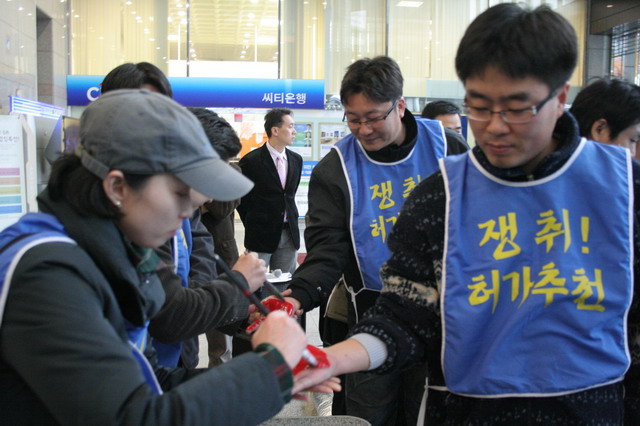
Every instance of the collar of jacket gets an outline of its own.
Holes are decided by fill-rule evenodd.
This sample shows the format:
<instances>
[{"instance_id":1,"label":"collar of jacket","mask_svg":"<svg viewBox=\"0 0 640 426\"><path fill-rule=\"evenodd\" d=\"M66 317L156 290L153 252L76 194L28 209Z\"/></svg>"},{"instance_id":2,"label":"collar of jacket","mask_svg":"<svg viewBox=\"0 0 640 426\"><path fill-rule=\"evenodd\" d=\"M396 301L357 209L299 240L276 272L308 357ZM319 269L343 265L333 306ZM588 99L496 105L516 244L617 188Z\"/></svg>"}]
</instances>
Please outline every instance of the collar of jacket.
<instances>
[{"instance_id":1,"label":"collar of jacket","mask_svg":"<svg viewBox=\"0 0 640 426\"><path fill-rule=\"evenodd\" d=\"M135 326L142 326L158 312L164 302L164 292L156 273L146 274L140 279L131 259L119 230L112 220L93 216L86 216L78 214L64 200L52 200L46 189L38 197L38 204L41 211L55 215L64 226L67 233L88 254L109 283L113 291L125 318Z\"/></svg>"}]
</instances>

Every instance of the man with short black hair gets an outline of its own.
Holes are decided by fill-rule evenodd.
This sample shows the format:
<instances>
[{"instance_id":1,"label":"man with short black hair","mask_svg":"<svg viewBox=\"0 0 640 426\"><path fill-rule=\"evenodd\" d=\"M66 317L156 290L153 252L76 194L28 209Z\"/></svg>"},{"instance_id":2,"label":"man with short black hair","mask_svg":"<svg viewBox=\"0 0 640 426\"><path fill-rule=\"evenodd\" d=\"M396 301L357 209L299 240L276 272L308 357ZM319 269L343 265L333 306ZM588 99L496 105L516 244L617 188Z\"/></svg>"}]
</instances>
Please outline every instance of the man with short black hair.
<instances>
[{"instance_id":1,"label":"man with short black hair","mask_svg":"<svg viewBox=\"0 0 640 426\"><path fill-rule=\"evenodd\" d=\"M214 251L228 266L232 266L239 260L239 252L235 238L235 230L234 213L240 202L240 198L229 201L211 200L203 204L200 208L202 223L210 233L214 243ZM209 109L200 107L191 107L187 109L196 116L202 125L206 135L214 149L223 161L229 163L230 158L237 156L242 146L240 140L232 126L223 118ZM232 337L216 329L206 331L208 353L209 357L208 368L214 367L230 360L232 356ZM234 328L225 327L224 331L231 334L237 329L237 323ZM225 271L218 264L217 272L222 275ZM230 163L230 166L240 171L236 164Z\"/></svg>"},{"instance_id":2,"label":"man with short black hair","mask_svg":"<svg viewBox=\"0 0 640 426\"><path fill-rule=\"evenodd\" d=\"M445 127L455 131L458 133L462 134L462 127L460 115L460 110L456 105L451 102L443 100L438 100L427 103L422 112L421 117L441 121Z\"/></svg>"},{"instance_id":3,"label":"man with short black hair","mask_svg":"<svg viewBox=\"0 0 640 426\"><path fill-rule=\"evenodd\" d=\"M640 139L640 86L619 79L598 79L581 90L576 97L571 107L570 111L575 117L578 122L581 135L595 141L624 147L630 150L633 155L637 154L637 144Z\"/></svg>"},{"instance_id":4,"label":"man with short black hair","mask_svg":"<svg viewBox=\"0 0 640 426\"><path fill-rule=\"evenodd\" d=\"M456 69L465 89L465 108L477 144L469 154L442 159L439 171L427 178L411 193L388 241L392 254L380 271L384 286L375 306L353 330L351 339L328 348L331 371L313 371L297 378L300 389L324 375L366 370L381 374L405 369L418 362L427 362L429 394L447 392L443 409L426 409L427 423L455 425L570 424L638 424L640 330L638 206L633 197L640 192L640 171L627 150L581 139L575 119L564 108L569 92L569 80L577 62L577 36L568 21L544 5L530 11L510 2L488 8L471 23L462 39L456 57Z\"/></svg>"},{"instance_id":5,"label":"man with short black hair","mask_svg":"<svg viewBox=\"0 0 640 426\"><path fill-rule=\"evenodd\" d=\"M292 111L284 108L273 108L266 114L264 128L269 140L258 148L248 153L240 160L239 165L244 175L253 181L255 186L242 200L237 210L245 228L244 244L246 249L257 253L271 271L279 269L285 273L293 273L297 264L297 251L300 246L300 237L298 223L298 211L295 201L295 195L301 178L302 158L299 154L287 148L293 144L296 135L295 124ZM262 295L266 297L269 293L265 291Z\"/></svg>"},{"instance_id":6,"label":"man with short black hair","mask_svg":"<svg viewBox=\"0 0 640 426\"><path fill-rule=\"evenodd\" d=\"M466 150L461 137L454 132L445 130L438 121L417 119L407 110L403 92L403 77L397 63L388 56L359 59L349 66L341 84L340 96L345 111L344 120L352 133L340 141L313 169L309 186L309 208L306 219L305 237L307 257L292 278L290 301L297 307L308 311L326 302L338 281L342 278L351 294L347 318L349 326L353 326L368 308L374 305L382 287L378 270L388 256L387 237L407 196L420 181L437 169L437 161L447 154L456 154ZM416 421L425 371L422 366L410 371L377 377L358 373L347 376L345 386L346 414L361 417L374 424L391 424L399 414L410 424ZM346 335L332 336L333 343L342 340Z\"/></svg>"}]
</instances>

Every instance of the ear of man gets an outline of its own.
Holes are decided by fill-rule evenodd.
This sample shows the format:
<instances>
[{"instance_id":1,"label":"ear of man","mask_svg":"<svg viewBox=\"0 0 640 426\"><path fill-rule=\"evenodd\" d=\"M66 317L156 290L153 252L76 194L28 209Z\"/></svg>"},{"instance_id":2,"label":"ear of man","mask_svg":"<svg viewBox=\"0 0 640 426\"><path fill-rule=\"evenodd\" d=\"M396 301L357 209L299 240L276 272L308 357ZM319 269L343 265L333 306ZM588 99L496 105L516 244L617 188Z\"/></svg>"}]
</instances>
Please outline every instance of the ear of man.
<instances>
[{"instance_id":1,"label":"ear of man","mask_svg":"<svg viewBox=\"0 0 640 426\"><path fill-rule=\"evenodd\" d=\"M607 120L603 118L597 120L592 124L590 134L590 139L598 142L605 143L610 143L610 129Z\"/></svg>"}]
</instances>

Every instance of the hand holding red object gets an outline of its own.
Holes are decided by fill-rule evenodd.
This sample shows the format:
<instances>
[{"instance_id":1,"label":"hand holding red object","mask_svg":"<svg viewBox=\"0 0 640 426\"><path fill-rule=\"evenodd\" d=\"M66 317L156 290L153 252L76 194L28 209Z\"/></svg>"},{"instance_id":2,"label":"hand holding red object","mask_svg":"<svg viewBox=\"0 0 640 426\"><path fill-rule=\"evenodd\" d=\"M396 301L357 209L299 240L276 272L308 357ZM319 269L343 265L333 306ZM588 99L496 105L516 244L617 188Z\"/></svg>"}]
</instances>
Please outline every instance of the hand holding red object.
<instances>
[{"instance_id":1,"label":"hand holding red object","mask_svg":"<svg viewBox=\"0 0 640 426\"><path fill-rule=\"evenodd\" d=\"M314 368L328 368L330 365L327 355L323 350L312 345L307 345L307 349L315 358L318 364ZM294 376L306 369L310 366L305 358L301 358L299 362L296 366L293 371Z\"/></svg>"},{"instance_id":2,"label":"hand holding red object","mask_svg":"<svg viewBox=\"0 0 640 426\"><path fill-rule=\"evenodd\" d=\"M271 312L281 310L286 312L289 316L293 316L295 308L291 303L274 298L269 298L262 301L262 304ZM314 368L325 368L330 366L326 353L317 347L311 345L307 345L307 349L315 358L317 362L317 366ZM261 316L246 328L246 332L250 334L254 332L267 317ZM294 376L310 366L309 362L303 357L296 366L293 371Z\"/></svg>"},{"instance_id":3,"label":"hand holding red object","mask_svg":"<svg viewBox=\"0 0 640 426\"><path fill-rule=\"evenodd\" d=\"M262 301L262 304L271 312L279 310L285 311L290 316L292 316L294 311L294 307L291 303L283 301L273 298L269 298ZM258 327L265 319L266 317L262 316L246 327L246 333L249 334L253 333Z\"/></svg>"}]
</instances>

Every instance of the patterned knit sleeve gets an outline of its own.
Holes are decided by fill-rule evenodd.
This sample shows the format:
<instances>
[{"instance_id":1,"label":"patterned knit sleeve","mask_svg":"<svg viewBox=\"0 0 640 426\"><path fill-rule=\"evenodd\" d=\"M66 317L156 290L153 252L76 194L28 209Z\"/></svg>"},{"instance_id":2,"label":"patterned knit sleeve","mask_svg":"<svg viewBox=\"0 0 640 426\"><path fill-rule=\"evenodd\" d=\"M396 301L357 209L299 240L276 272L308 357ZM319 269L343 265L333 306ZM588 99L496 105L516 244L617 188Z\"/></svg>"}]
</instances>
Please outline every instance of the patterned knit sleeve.
<instances>
[{"instance_id":1,"label":"patterned knit sleeve","mask_svg":"<svg viewBox=\"0 0 640 426\"><path fill-rule=\"evenodd\" d=\"M366 333L374 335L386 343L388 351L387 360L377 369L372 371L376 373L382 373L392 369L407 367L416 362L429 360L430 356L425 351L425 347L440 347L439 290L441 279L445 205L444 183L440 172L437 172L416 187L406 202L389 238L390 258L382 267L381 274L384 286L375 306L367 312L364 319L351 331L355 333ZM429 353L440 352L430 350Z\"/></svg>"}]
</instances>

